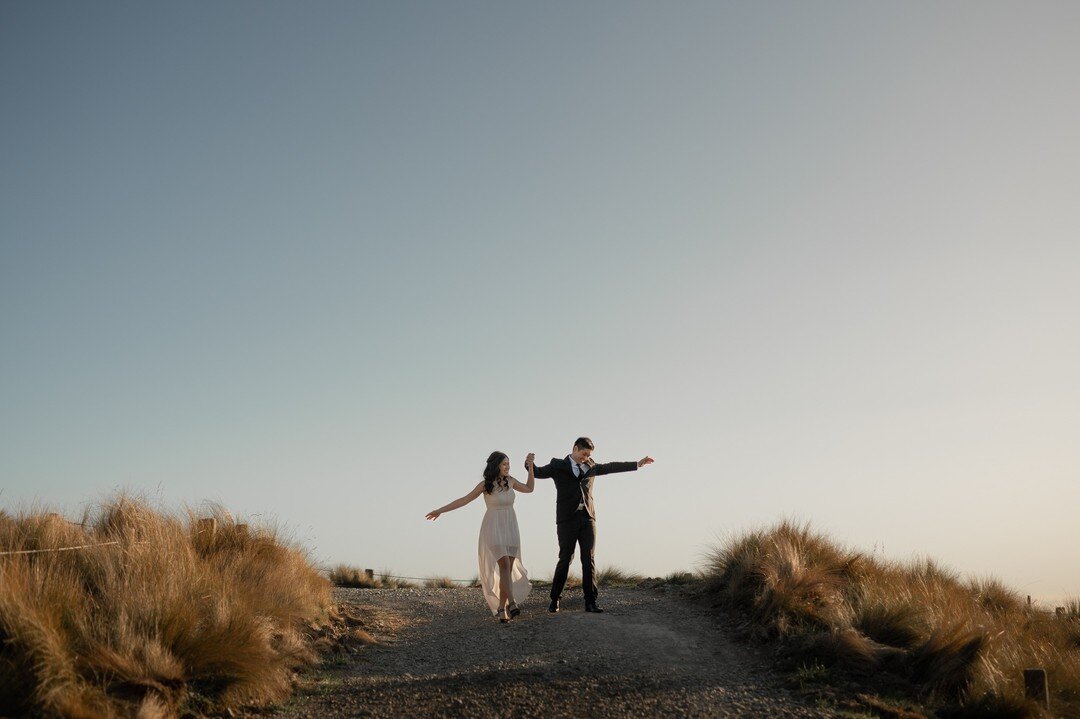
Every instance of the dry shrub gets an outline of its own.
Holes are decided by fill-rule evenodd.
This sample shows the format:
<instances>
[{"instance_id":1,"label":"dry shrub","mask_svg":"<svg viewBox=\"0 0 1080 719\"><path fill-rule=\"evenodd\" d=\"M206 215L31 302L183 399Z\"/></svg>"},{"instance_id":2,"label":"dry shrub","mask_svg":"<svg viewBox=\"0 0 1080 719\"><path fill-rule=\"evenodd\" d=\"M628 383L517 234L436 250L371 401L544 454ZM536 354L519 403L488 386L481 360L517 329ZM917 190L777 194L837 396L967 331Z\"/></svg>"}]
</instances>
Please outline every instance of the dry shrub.
<instances>
[{"instance_id":1,"label":"dry shrub","mask_svg":"<svg viewBox=\"0 0 1080 719\"><path fill-rule=\"evenodd\" d=\"M700 575L695 573L677 570L670 573L663 579L664 583L679 586L696 585L701 579Z\"/></svg>"},{"instance_id":2,"label":"dry shrub","mask_svg":"<svg viewBox=\"0 0 1080 719\"><path fill-rule=\"evenodd\" d=\"M382 585L380 581L373 576L369 577L365 571L344 564L340 564L332 569L329 573L329 578L332 584L339 587L360 588L380 588Z\"/></svg>"},{"instance_id":3,"label":"dry shrub","mask_svg":"<svg viewBox=\"0 0 1080 719\"><path fill-rule=\"evenodd\" d=\"M385 569L376 574L381 587L391 589L412 588L416 588L417 584L413 581L396 575L393 570Z\"/></svg>"},{"instance_id":4,"label":"dry shrub","mask_svg":"<svg viewBox=\"0 0 1080 719\"><path fill-rule=\"evenodd\" d=\"M596 572L594 579L595 584L600 587L635 586L643 581L645 577L617 567L609 566Z\"/></svg>"},{"instance_id":5,"label":"dry shrub","mask_svg":"<svg viewBox=\"0 0 1080 719\"><path fill-rule=\"evenodd\" d=\"M924 624L921 612L914 605L898 603L890 604L882 602L875 604L860 604L856 610L853 623L854 628L874 641L884 645L901 648L913 648L925 634Z\"/></svg>"},{"instance_id":6,"label":"dry shrub","mask_svg":"<svg viewBox=\"0 0 1080 719\"><path fill-rule=\"evenodd\" d=\"M454 588L458 585L453 579L443 576L436 576L424 580L424 586L428 588Z\"/></svg>"},{"instance_id":7,"label":"dry shrub","mask_svg":"<svg viewBox=\"0 0 1080 719\"><path fill-rule=\"evenodd\" d=\"M930 692L937 692L953 697L960 698L970 689L974 681L980 655L987 641L987 635L960 625L935 629L926 640L910 653L908 665L912 679Z\"/></svg>"},{"instance_id":8,"label":"dry shrub","mask_svg":"<svg viewBox=\"0 0 1080 719\"><path fill-rule=\"evenodd\" d=\"M321 652L354 654L365 646L377 643L368 630L374 624L373 619L374 612L369 607L361 607L347 603L336 603L329 609L328 621L313 622L308 626L315 645Z\"/></svg>"},{"instance_id":9,"label":"dry shrub","mask_svg":"<svg viewBox=\"0 0 1080 719\"><path fill-rule=\"evenodd\" d=\"M785 521L768 530L749 532L715 548L706 560L705 589L717 606L728 608L752 622L751 636L775 637L804 652L809 658L859 671L884 670L912 682L925 701L954 716L1029 716L1034 710L1024 697L1023 668L1042 667L1047 670L1054 705L1065 715L1080 715L1080 622L1030 609L1017 593L993 578L965 582L954 572L927 558L905 563L889 562L845 549L805 526Z\"/></svg>"},{"instance_id":10,"label":"dry shrub","mask_svg":"<svg viewBox=\"0 0 1080 719\"><path fill-rule=\"evenodd\" d=\"M829 666L839 666L855 672L867 673L877 669L887 662L896 658L900 650L876 642L860 632L850 628L835 628L809 634L803 640L802 653Z\"/></svg>"},{"instance_id":11,"label":"dry shrub","mask_svg":"<svg viewBox=\"0 0 1080 719\"><path fill-rule=\"evenodd\" d=\"M968 584L969 589L978 604L983 608L996 615L1005 615L1022 611L1025 607L1025 602L1019 593L1007 587L997 579L991 578L973 579Z\"/></svg>"},{"instance_id":12,"label":"dry shrub","mask_svg":"<svg viewBox=\"0 0 1080 719\"><path fill-rule=\"evenodd\" d=\"M253 532L235 522L222 508L213 508L213 528L153 510L144 501L122 496L102 507L87 512L80 526L53 515L32 512L0 521L0 552L102 544L81 550L0 556L0 704L20 714L59 716L171 716L183 711L218 711L277 702L290 694L292 670L317 660L304 625L326 617L330 588L304 555L268 529Z\"/></svg>"},{"instance_id":13,"label":"dry shrub","mask_svg":"<svg viewBox=\"0 0 1080 719\"><path fill-rule=\"evenodd\" d=\"M706 571L707 586L722 603L748 611L760 625L778 636L786 636L808 628L826 628L846 623L848 608L843 593L849 578L859 567L860 555L840 550L823 538L812 533L807 526L784 521L771 532L753 532L715 550L708 559Z\"/></svg>"}]
</instances>

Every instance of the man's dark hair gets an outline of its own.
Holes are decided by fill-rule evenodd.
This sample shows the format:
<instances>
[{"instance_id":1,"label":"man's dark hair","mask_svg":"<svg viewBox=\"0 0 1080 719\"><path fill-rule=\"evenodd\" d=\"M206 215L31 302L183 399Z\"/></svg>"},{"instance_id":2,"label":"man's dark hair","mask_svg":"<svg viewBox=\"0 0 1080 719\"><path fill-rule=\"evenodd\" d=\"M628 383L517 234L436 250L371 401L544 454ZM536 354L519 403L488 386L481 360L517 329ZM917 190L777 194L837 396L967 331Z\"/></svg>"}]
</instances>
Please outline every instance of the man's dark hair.
<instances>
[{"instance_id":1,"label":"man's dark hair","mask_svg":"<svg viewBox=\"0 0 1080 719\"><path fill-rule=\"evenodd\" d=\"M580 437L574 441L574 449L584 449L595 450L595 447L591 439L587 437Z\"/></svg>"}]
</instances>

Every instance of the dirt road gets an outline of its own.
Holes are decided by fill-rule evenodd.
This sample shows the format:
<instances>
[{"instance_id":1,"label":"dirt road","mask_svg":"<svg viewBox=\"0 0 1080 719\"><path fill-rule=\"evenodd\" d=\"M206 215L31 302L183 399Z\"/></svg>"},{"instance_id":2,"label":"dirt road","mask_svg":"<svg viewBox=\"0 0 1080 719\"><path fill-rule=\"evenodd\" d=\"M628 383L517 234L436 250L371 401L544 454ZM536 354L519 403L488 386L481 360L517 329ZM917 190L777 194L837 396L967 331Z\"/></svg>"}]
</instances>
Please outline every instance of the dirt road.
<instances>
[{"instance_id":1,"label":"dirt road","mask_svg":"<svg viewBox=\"0 0 1080 719\"><path fill-rule=\"evenodd\" d=\"M728 637L714 619L669 591L633 588L604 590L600 598L605 614L584 613L580 592L568 595L559 614L548 614L544 589L535 588L523 607L523 615L503 626L488 614L477 589L335 590L335 599L355 604L391 620L381 624L397 630L380 632L377 622L372 632L380 643L307 679L294 700L274 715L280 719L332 719L340 717L659 717L833 717L832 713L801 704L762 663Z\"/></svg>"}]
</instances>

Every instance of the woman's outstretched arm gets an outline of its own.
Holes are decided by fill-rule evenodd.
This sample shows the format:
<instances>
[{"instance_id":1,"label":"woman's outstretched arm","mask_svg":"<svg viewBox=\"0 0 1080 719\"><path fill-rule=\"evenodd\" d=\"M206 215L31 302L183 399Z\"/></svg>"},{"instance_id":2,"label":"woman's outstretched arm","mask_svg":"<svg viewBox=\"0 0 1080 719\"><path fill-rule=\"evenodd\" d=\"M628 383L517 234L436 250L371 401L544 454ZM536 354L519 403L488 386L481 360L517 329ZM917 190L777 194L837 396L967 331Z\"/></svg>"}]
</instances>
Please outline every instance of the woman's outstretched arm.
<instances>
[{"instance_id":1,"label":"woman's outstretched arm","mask_svg":"<svg viewBox=\"0 0 1080 719\"><path fill-rule=\"evenodd\" d=\"M526 483L523 484L514 479L514 489L523 493L530 493L534 491L535 477L535 472L534 457L533 453L529 453L527 457L525 465L528 470L528 478Z\"/></svg>"},{"instance_id":2,"label":"woman's outstretched arm","mask_svg":"<svg viewBox=\"0 0 1080 719\"><path fill-rule=\"evenodd\" d=\"M430 520L436 520L441 514L464 506L471 502L481 495L484 490L484 481L480 481L470 493L438 509L431 511L425 517Z\"/></svg>"}]
</instances>

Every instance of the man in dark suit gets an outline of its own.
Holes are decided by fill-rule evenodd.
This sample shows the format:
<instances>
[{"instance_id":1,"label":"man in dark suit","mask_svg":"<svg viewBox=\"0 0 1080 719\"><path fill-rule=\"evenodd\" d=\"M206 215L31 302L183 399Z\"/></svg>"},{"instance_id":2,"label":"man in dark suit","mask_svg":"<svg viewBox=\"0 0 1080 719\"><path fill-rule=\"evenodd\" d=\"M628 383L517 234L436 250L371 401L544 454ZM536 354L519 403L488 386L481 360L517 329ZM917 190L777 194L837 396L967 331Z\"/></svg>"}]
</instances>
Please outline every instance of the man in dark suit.
<instances>
[{"instance_id":1,"label":"man in dark suit","mask_svg":"<svg viewBox=\"0 0 1080 719\"><path fill-rule=\"evenodd\" d=\"M653 458L647 456L636 462L616 462L597 464L590 459L595 446L588 437L580 437L575 441L572 453L562 460L553 458L547 466L535 467L535 478L553 478L557 489L556 523L559 546L559 558L552 582L550 612L559 612L560 600L576 545L581 545L582 583L585 600L585 612L603 612L596 604L597 590L594 580L595 561L594 554L596 531L592 490L594 477L610 473L634 471L653 462Z\"/></svg>"}]
</instances>

